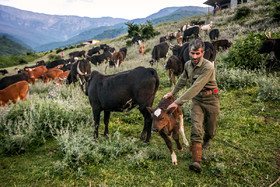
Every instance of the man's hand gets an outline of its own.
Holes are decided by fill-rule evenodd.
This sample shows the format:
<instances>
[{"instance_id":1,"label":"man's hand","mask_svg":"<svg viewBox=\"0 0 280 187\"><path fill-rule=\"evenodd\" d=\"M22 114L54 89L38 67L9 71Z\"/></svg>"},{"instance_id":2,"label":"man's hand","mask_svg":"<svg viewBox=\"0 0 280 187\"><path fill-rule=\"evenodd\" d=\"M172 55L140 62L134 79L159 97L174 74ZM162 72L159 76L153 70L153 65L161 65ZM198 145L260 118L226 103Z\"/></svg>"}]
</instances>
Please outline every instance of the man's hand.
<instances>
[{"instance_id":1,"label":"man's hand","mask_svg":"<svg viewBox=\"0 0 280 187\"><path fill-rule=\"evenodd\" d=\"M162 97L166 99L174 95L170 92L166 94Z\"/></svg>"}]
</instances>

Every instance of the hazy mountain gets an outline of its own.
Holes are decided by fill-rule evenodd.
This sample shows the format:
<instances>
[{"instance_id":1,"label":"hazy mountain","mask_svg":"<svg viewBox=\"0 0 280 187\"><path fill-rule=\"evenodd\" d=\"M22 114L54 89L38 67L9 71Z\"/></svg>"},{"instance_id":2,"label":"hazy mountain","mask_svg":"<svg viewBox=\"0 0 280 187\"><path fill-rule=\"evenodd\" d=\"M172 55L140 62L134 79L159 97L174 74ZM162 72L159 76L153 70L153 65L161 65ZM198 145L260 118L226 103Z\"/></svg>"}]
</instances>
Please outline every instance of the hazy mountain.
<instances>
[{"instance_id":1,"label":"hazy mountain","mask_svg":"<svg viewBox=\"0 0 280 187\"><path fill-rule=\"evenodd\" d=\"M79 43L91 39L96 39L101 40L107 38L113 38L127 32L127 27L124 23L131 22L138 24L144 23L148 20L152 20L152 24L156 24L179 20L185 17L188 17L199 14L203 14L207 12L207 8L201 7L185 6L187 7L171 7L165 8L145 18L129 20L109 17L95 18L72 16L66 16L50 15L26 11L6 6L0 5L0 33L6 33L21 41L36 51L45 51L57 48L61 48Z\"/></svg>"},{"instance_id":2,"label":"hazy mountain","mask_svg":"<svg viewBox=\"0 0 280 187\"><path fill-rule=\"evenodd\" d=\"M124 23L120 23L113 26L106 26L97 28L89 29L73 37L66 41L62 42L56 42L36 47L35 50L38 51L50 50L56 48L61 48L67 46L78 44L78 43L92 39L102 40L108 38L113 38L118 36L127 32L127 27ZM190 17L194 15L204 14L208 12L207 8L201 7L189 6L184 7L173 7L165 8L156 13L153 14L145 18L140 18L127 21L132 22L136 24L144 24L148 20L152 20L152 23L155 24L174 21L179 20L186 17Z\"/></svg>"},{"instance_id":3,"label":"hazy mountain","mask_svg":"<svg viewBox=\"0 0 280 187\"><path fill-rule=\"evenodd\" d=\"M115 24L122 23L126 22L126 19L113 18L109 17L95 18L72 16L67 16L49 15L40 13L36 13L29 11L22 10L6 6L0 5L0 33L6 33L15 37L22 41L33 48L38 46L56 41L65 41L74 36L80 33L89 29L97 28L103 26L111 26Z\"/></svg>"}]
</instances>

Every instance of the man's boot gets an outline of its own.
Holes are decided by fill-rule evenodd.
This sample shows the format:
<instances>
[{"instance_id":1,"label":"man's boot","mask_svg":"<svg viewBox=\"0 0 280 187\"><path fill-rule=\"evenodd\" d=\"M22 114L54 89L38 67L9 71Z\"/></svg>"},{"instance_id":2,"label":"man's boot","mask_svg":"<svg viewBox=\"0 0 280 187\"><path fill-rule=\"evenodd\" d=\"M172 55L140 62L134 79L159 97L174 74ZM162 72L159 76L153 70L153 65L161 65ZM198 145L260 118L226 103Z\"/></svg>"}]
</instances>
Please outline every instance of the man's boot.
<instances>
[{"instance_id":1,"label":"man's boot","mask_svg":"<svg viewBox=\"0 0 280 187\"><path fill-rule=\"evenodd\" d=\"M193 142L191 148L192 155L193 159L193 163L189 165L189 169L194 171L198 173L200 173L202 169L201 170L200 162L201 164L202 151L202 147L201 143L199 143Z\"/></svg>"}]
</instances>

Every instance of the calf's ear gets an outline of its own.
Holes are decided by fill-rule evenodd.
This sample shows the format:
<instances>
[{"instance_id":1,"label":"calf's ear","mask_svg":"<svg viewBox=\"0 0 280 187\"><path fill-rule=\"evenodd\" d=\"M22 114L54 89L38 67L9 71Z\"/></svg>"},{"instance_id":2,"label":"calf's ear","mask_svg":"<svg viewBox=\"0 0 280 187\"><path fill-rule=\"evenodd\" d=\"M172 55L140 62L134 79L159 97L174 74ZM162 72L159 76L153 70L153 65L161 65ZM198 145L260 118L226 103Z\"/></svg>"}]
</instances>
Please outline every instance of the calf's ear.
<instances>
[{"instance_id":1,"label":"calf's ear","mask_svg":"<svg viewBox=\"0 0 280 187\"><path fill-rule=\"evenodd\" d=\"M173 113L176 109L176 107L172 107L171 109L170 107L167 111L167 113L168 115Z\"/></svg>"},{"instance_id":2,"label":"calf's ear","mask_svg":"<svg viewBox=\"0 0 280 187\"><path fill-rule=\"evenodd\" d=\"M146 108L153 116L154 111L155 110L150 107L146 107Z\"/></svg>"}]
</instances>

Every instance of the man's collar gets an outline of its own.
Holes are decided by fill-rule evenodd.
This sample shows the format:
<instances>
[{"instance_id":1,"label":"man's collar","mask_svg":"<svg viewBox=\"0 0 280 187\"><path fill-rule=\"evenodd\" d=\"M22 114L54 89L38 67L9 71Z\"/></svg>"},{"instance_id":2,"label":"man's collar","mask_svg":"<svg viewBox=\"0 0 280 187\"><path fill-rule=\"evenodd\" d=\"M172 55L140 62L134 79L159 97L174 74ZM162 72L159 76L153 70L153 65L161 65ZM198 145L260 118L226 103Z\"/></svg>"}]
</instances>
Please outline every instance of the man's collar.
<instances>
[{"instance_id":1,"label":"man's collar","mask_svg":"<svg viewBox=\"0 0 280 187\"><path fill-rule=\"evenodd\" d=\"M192 64L195 68L196 67L200 67L201 66L203 61L203 57L202 57L199 62L198 62L196 66L194 66L193 62Z\"/></svg>"}]
</instances>

